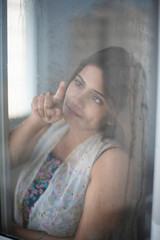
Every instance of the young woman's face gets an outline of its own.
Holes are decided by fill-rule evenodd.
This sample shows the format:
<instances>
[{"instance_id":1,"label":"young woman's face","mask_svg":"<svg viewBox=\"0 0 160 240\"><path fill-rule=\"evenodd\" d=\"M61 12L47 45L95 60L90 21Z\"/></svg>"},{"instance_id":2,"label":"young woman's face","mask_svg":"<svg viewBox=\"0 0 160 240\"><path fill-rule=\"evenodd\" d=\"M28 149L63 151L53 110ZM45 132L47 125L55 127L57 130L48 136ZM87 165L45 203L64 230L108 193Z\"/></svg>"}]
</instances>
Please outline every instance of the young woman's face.
<instances>
[{"instance_id":1,"label":"young woman's face","mask_svg":"<svg viewBox=\"0 0 160 240\"><path fill-rule=\"evenodd\" d=\"M105 118L108 108L108 106L104 96L104 86L103 81L102 70L98 67L91 65L87 65L89 66L84 67L70 84L66 92L63 106L63 110L64 118L68 124L72 127L79 129L82 131L88 131L92 134L98 132L101 127L105 124Z\"/></svg>"}]
</instances>

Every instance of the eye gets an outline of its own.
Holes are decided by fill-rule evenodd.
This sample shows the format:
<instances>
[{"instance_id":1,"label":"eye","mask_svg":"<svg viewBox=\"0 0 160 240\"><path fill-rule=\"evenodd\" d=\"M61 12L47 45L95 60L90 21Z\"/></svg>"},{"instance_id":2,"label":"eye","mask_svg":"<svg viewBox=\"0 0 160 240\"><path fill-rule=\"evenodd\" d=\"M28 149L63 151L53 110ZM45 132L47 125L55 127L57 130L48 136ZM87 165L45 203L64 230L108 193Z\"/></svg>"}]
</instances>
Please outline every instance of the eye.
<instances>
[{"instance_id":1,"label":"eye","mask_svg":"<svg viewBox=\"0 0 160 240\"><path fill-rule=\"evenodd\" d=\"M83 86L80 80L79 79L75 79L75 85L80 88L84 87Z\"/></svg>"},{"instance_id":2,"label":"eye","mask_svg":"<svg viewBox=\"0 0 160 240\"><path fill-rule=\"evenodd\" d=\"M102 101L98 96L94 95L93 98L94 101L98 104L102 104Z\"/></svg>"}]
</instances>

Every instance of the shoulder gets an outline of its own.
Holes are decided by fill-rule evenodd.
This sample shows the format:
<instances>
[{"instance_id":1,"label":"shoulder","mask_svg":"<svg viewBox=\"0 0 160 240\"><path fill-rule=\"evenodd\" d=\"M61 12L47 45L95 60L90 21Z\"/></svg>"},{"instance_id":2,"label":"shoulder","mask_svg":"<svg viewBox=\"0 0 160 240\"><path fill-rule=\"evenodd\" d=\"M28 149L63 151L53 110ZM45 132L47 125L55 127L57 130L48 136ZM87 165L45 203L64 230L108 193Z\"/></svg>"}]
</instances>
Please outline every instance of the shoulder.
<instances>
[{"instance_id":1,"label":"shoulder","mask_svg":"<svg viewBox=\"0 0 160 240\"><path fill-rule=\"evenodd\" d=\"M119 200L124 198L126 187L128 180L128 171L130 163L129 162L129 158L127 154L122 150L117 148L113 149L111 149L103 153L97 160L93 166L91 172L91 183L94 189L95 188L101 189L101 190L107 198L110 196L111 200L118 198Z\"/></svg>"},{"instance_id":2,"label":"shoulder","mask_svg":"<svg viewBox=\"0 0 160 240\"><path fill-rule=\"evenodd\" d=\"M91 174L94 175L98 173L100 169L106 171L108 169L110 172L113 167L116 172L116 169L120 170L120 169L124 170L128 168L129 162L129 157L127 153L119 148L112 148L103 152L97 160L93 166Z\"/></svg>"}]
</instances>

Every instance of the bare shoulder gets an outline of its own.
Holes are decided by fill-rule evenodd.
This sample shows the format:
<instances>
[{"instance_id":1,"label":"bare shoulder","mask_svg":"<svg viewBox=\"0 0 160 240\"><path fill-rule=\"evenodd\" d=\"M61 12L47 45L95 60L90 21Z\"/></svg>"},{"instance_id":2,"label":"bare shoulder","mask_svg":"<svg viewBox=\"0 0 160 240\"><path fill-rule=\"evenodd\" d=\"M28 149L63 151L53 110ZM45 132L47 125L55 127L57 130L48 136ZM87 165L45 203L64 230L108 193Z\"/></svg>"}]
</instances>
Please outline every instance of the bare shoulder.
<instances>
[{"instance_id":1,"label":"bare shoulder","mask_svg":"<svg viewBox=\"0 0 160 240\"><path fill-rule=\"evenodd\" d=\"M110 202L113 207L114 205L114 208L120 208L123 206L125 197L126 195L126 187L128 183L129 179L128 180L129 159L127 154L123 151L119 149L110 149L102 154L98 159L92 168L91 173L91 182L92 188L94 191L97 189L102 192L105 199Z\"/></svg>"},{"instance_id":2,"label":"bare shoulder","mask_svg":"<svg viewBox=\"0 0 160 240\"><path fill-rule=\"evenodd\" d=\"M113 173L117 171L119 171L122 173L123 170L124 172L128 169L129 163L129 157L127 153L122 150L118 148L114 148L116 149L111 149L104 152L97 160L94 165L92 169L91 175L93 176L99 174L101 171L101 175L104 172L108 171Z\"/></svg>"}]
</instances>

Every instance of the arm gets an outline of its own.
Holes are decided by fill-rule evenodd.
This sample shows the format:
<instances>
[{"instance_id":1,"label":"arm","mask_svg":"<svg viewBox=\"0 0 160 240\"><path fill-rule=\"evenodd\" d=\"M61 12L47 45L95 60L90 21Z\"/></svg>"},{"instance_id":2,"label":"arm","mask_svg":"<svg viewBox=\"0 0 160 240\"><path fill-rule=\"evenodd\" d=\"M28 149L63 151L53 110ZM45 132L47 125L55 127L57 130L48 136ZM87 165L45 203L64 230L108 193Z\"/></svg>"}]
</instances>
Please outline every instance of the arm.
<instances>
[{"instance_id":1,"label":"arm","mask_svg":"<svg viewBox=\"0 0 160 240\"><path fill-rule=\"evenodd\" d=\"M13 228L13 233L11 233L15 236L17 236L25 240L73 240L73 238L58 238L50 235L44 232L31 230L22 228L18 226L15 225Z\"/></svg>"},{"instance_id":2,"label":"arm","mask_svg":"<svg viewBox=\"0 0 160 240\"><path fill-rule=\"evenodd\" d=\"M97 240L106 239L105 237L115 229L120 221L125 209L125 198L127 177L128 165L128 159L125 153L120 150L116 149L112 149L104 153L97 161L94 165L91 172L91 180L87 190L86 195L83 213L80 222L76 235L72 238L57 238L53 236L49 235L45 235L41 237L42 232L38 232L30 230L21 229L21 235L17 235L23 237L25 236L24 240L38 240L38 235L41 240L65 240L69 239L76 240ZM34 239L33 236L37 236Z\"/></svg>"},{"instance_id":3,"label":"arm","mask_svg":"<svg viewBox=\"0 0 160 240\"><path fill-rule=\"evenodd\" d=\"M30 156L38 140L45 131L47 128L47 126L43 128L41 128L33 118L31 114L27 119L11 132L10 133L10 140L9 145L10 143L10 156L12 168L26 161Z\"/></svg>"},{"instance_id":4,"label":"arm","mask_svg":"<svg viewBox=\"0 0 160 240\"><path fill-rule=\"evenodd\" d=\"M21 124L10 133L10 155L12 166L15 166L26 161L30 156L36 144L39 139L44 133L50 125L51 124L61 119L62 117L62 103L65 91L65 83L61 82L59 87L55 95L51 94L52 93L42 94L34 98L32 104L32 112L30 116Z\"/></svg>"},{"instance_id":5,"label":"arm","mask_svg":"<svg viewBox=\"0 0 160 240\"><path fill-rule=\"evenodd\" d=\"M106 239L107 236L114 231L120 222L125 210L126 206L125 201L126 189L128 166L129 163L127 155L122 151L118 149L113 149L104 153L97 161L94 165L91 172L91 180L87 190L85 200L84 209L79 226L77 233L75 237L76 240L97 240Z\"/></svg>"}]
</instances>

